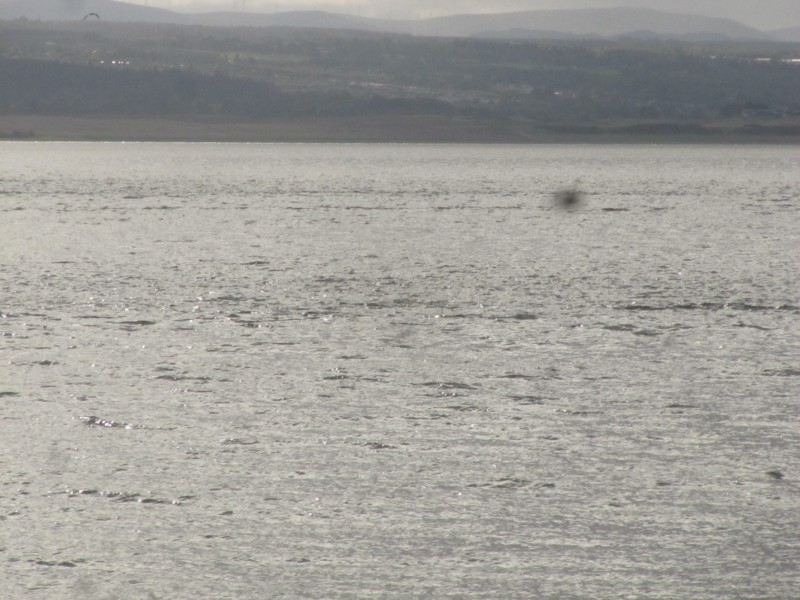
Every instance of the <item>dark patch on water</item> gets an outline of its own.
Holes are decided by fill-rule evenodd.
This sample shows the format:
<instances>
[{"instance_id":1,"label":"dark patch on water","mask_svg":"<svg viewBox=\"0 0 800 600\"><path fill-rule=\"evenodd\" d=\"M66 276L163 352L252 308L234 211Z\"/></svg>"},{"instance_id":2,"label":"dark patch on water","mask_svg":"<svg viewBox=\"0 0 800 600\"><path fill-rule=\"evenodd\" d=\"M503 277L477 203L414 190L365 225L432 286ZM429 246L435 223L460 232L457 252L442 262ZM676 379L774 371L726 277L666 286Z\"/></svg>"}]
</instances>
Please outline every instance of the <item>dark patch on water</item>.
<instances>
[{"instance_id":1,"label":"dark patch on water","mask_svg":"<svg viewBox=\"0 0 800 600\"><path fill-rule=\"evenodd\" d=\"M628 212L631 210L628 208L621 208L608 207L600 209L604 212Z\"/></svg>"},{"instance_id":2,"label":"dark patch on water","mask_svg":"<svg viewBox=\"0 0 800 600\"><path fill-rule=\"evenodd\" d=\"M18 392L6 391L0 391L0 398L7 397L18 397L20 394Z\"/></svg>"},{"instance_id":3,"label":"dark patch on water","mask_svg":"<svg viewBox=\"0 0 800 600\"><path fill-rule=\"evenodd\" d=\"M762 371L762 374L768 376L793 377L800 376L800 369L796 368L785 368L783 369L770 369Z\"/></svg>"},{"instance_id":4,"label":"dark patch on water","mask_svg":"<svg viewBox=\"0 0 800 600\"><path fill-rule=\"evenodd\" d=\"M532 485L533 482L529 480L515 477L506 477L494 481L477 484L470 484L466 487L475 488L504 489L518 489ZM555 483L544 482L533 485L536 488L551 489L556 487Z\"/></svg>"},{"instance_id":5,"label":"dark patch on water","mask_svg":"<svg viewBox=\"0 0 800 600\"><path fill-rule=\"evenodd\" d=\"M37 566L58 567L72 568L77 567L81 563L86 562L86 559L78 559L71 561L53 561L43 560L29 560L28 562Z\"/></svg>"},{"instance_id":6,"label":"dark patch on water","mask_svg":"<svg viewBox=\"0 0 800 600\"><path fill-rule=\"evenodd\" d=\"M394 446L380 442L365 442L358 445L374 450L379 450L396 449L396 446Z\"/></svg>"},{"instance_id":7,"label":"dark patch on water","mask_svg":"<svg viewBox=\"0 0 800 600\"><path fill-rule=\"evenodd\" d=\"M653 337L661 335L659 332L646 329L641 329L629 324L621 324L619 325L609 325L603 326L603 329L613 331L628 332L634 335Z\"/></svg>"},{"instance_id":8,"label":"dark patch on water","mask_svg":"<svg viewBox=\"0 0 800 600\"><path fill-rule=\"evenodd\" d=\"M237 353L241 351L241 347L230 345L232 344L224 344L220 347L212 347L206 348L206 352L211 353Z\"/></svg>"},{"instance_id":9,"label":"dark patch on water","mask_svg":"<svg viewBox=\"0 0 800 600\"><path fill-rule=\"evenodd\" d=\"M483 318L483 315L478 314L474 313L452 313L448 314L444 314L438 315L439 318L444 319L464 319Z\"/></svg>"},{"instance_id":10,"label":"dark patch on water","mask_svg":"<svg viewBox=\"0 0 800 600\"><path fill-rule=\"evenodd\" d=\"M131 429L143 429L144 427L136 424L119 422L113 420L105 419L95 416L81 416L77 418L88 426L97 426L110 428Z\"/></svg>"},{"instance_id":11,"label":"dark patch on water","mask_svg":"<svg viewBox=\"0 0 800 600\"><path fill-rule=\"evenodd\" d=\"M589 416L599 414L599 412L595 411L576 409L558 409L556 412L573 416Z\"/></svg>"},{"instance_id":12,"label":"dark patch on water","mask_svg":"<svg viewBox=\"0 0 800 600\"><path fill-rule=\"evenodd\" d=\"M474 390L478 388L469 384L457 382L433 382L427 382L412 384L418 387L436 388L442 390Z\"/></svg>"},{"instance_id":13,"label":"dark patch on water","mask_svg":"<svg viewBox=\"0 0 800 600\"><path fill-rule=\"evenodd\" d=\"M630 332L636 329L633 325L623 324L617 325L609 325L603 326L603 330L604 329L611 331L615 331Z\"/></svg>"},{"instance_id":14,"label":"dark patch on water","mask_svg":"<svg viewBox=\"0 0 800 600\"><path fill-rule=\"evenodd\" d=\"M541 376L531 375L516 373L508 373L498 376L499 378L508 379L516 379L528 381L534 381L538 380L542 378Z\"/></svg>"},{"instance_id":15,"label":"dark patch on water","mask_svg":"<svg viewBox=\"0 0 800 600\"><path fill-rule=\"evenodd\" d=\"M532 405L541 405L545 403L546 398L542 396L530 395L512 395L508 397L511 398L510 399L520 403Z\"/></svg>"},{"instance_id":16,"label":"dark patch on water","mask_svg":"<svg viewBox=\"0 0 800 600\"><path fill-rule=\"evenodd\" d=\"M483 410L477 406L470 404L461 404L457 405L451 405L438 407L442 409L450 410L460 412L477 412Z\"/></svg>"},{"instance_id":17,"label":"dark patch on water","mask_svg":"<svg viewBox=\"0 0 800 600\"><path fill-rule=\"evenodd\" d=\"M192 381L196 382L205 383L211 381L211 378L207 376L202 376L194 377L196 376L176 375L161 375L154 378L155 379L174 381Z\"/></svg>"},{"instance_id":18,"label":"dark patch on water","mask_svg":"<svg viewBox=\"0 0 800 600\"><path fill-rule=\"evenodd\" d=\"M203 297L203 300L207 302L230 302L238 304L244 302L248 300L248 298L242 295L225 294L213 296ZM250 312L248 311L242 311L245 312Z\"/></svg>"},{"instance_id":19,"label":"dark patch on water","mask_svg":"<svg viewBox=\"0 0 800 600\"><path fill-rule=\"evenodd\" d=\"M352 355L341 355L337 356L338 359L343 360L364 360L368 357L362 354L354 354Z\"/></svg>"},{"instance_id":20,"label":"dark patch on water","mask_svg":"<svg viewBox=\"0 0 800 600\"><path fill-rule=\"evenodd\" d=\"M70 497L85 496L102 497L116 502L125 503L153 504L166 505L181 505L187 500L193 499L195 496L182 496L176 499L171 500L149 496L134 492L124 492L94 489L68 489L64 492Z\"/></svg>"},{"instance_id":21,"label":"dark patch on water","mask_svg":"<svg viewBox=\"0 0 800 600\"><path fill-rule=\"evenodd\" d=\"M553 200L556 206L563 209L574 209L584 203L584 193L576 187L571 187L557 191L553 196Z\"/></svg>"},{"instance_id":22,"label":"dark patch on water","mask_svg":"<svg viewBox=\"0 0 800 600\"><path fill-rule=\"evenodd\" d=\"M539 318L537 314L525 312L521 312L510 316L509 318L515 320L521 321L532 320L536 320Z\"/></svg>"},{"instance_id":23,"label":"dark patch on water","mask_svg":"<svg viewBox=\"0 0 800 600\"><path fill-rule=\"evenodd\" d=\"M329 209L339 210L339 209L347 211L355 210L372 211L394 211L399 209L391 206L378 206L352 205L338 206L329 204L325 204L320 206L320 208Z\"/></svg>"},{"instance_id":24,"label":"dark patch on water","mask_svg":"<svg viewBox=\"0 0 800 600\"><path fill-rule=\"evenodd\" d=\"M713 311L728 310L750 312L786 311L789 312L800 313L800 307L790 304L774 305L770 306L740 302L727 303L719 302L704 302L702 303L690 303L674 304L662 306L641 304L634 303L627 305L613 307L619 310L642 311L695 310L704 310Z\"/></svg>"},{"instance_id":25,"label":"dark patch on water","mask_svg":"<svg viewBox=\"0 0 800 600\"><path fill-rule=\"evenodd\" d=\"M301 312L300 315L302 318L311 319L322 319L331 317L332 315L330 311L324 311L310 310L306 309Z\"/></svg>"},{"instance_id":26,"label":"dark patch on water","mask_svg":"<svg viewBox=\"0 0 800 600\"><path fill-rule=\"evenodd\" d=\"M156 325L157 321L145 320L131 320L129 321L119 321L117 324L121 325L124 330L132 331L139 327Z\"/></svg>"},{"instance_id":27,"label":"dark patch on water","mask_svg":"<svg viewBox=\"0 0 800 600\"><path fill-rule=\"evenodd\" d=\"M744 323L740 321L733 326L744 328L749 328L764 331L773 331L775 328L770 328L757 325Z\"/></svg>"},{"instance_id":28,"label":"dark patch on water","mask_svg":"<svg viewBox=\"0 0 800 600\"><path fill-rule=\"evenodd\" d=\"M462 397L466 395L466 394L457 391L439 390L441 391L425 394L426 397L437 398L453 398Z\"/></svg>"},{"instance_id":29,"label":"dark patch on water","mask_svg":"<svg viewBox=\"0 0 800 600\"><path fill-rule=\"evenodd\" d=\"M260 442L258 440L251 438L244 439L238 438L228 438L221 441L222 445L236 445L243 446L256 445Z\"/></svg>"},{"instance_id":30,"label":"dark patch on water","mask_svg":"<svg viewBox=\"0 0 800 600\"><path fill-rule=\"evenodd\" d=\"M347 374L339 372L323 376L322 379L327 381L340 380L345 380L350 378Z\"/></svg>"}]
</instances>

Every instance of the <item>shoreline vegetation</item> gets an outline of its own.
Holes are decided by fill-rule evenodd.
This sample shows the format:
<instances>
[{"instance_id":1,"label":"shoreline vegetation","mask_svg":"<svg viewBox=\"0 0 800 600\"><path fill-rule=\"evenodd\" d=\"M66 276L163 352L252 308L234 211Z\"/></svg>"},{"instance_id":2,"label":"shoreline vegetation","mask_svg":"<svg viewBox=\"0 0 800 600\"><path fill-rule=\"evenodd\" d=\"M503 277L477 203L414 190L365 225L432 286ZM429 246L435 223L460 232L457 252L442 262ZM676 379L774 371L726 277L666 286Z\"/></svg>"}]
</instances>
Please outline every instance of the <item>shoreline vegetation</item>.
<instances>
[{"instance_id":1,"label":"shoreline vegetation","mask_svg":"<svg viewBox=\"0 0 800 600\"><path fill-rule=\"evenodd\" d=\"M436 115L390 115L355 117L310 117L255 119L228 117L139 117L32 115L1 115L0 120L0 141L99 141L305 143L463 143L510 144L607 143L658 144L681 143L716 144L800 144L800 119L774 124L734 122L713 122L708 124L635 121L616 121L594 125L544 125L521 119L482 119Z\"/></svg>"},{"instance_id":2,"label":"shoreline vegetation","mask_svg":"<svg viewBox=\"0 0 800 600\"><path fill-rule=\"evenodd\" d=\"M544 41L436 38L336 30L244 27L234 28L99 22L63 23L0 21L0 140L42 140L265 142L509 143L526 144L561 143L800 143L800 44L741 41L696 42L629 39L614 40Z\"/></svg>"}]
</instances>

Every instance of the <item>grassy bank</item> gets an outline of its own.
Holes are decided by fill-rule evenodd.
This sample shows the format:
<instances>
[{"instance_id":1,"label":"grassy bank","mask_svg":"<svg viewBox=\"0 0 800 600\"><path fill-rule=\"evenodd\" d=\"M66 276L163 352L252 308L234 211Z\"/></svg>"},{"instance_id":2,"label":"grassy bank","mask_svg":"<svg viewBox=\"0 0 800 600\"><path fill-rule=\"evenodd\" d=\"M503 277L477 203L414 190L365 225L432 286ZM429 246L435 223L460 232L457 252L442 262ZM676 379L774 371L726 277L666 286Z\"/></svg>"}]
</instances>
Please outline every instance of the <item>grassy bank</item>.
<instances>
[{"instance_id":1,"label":"grassy bank","mask_svg":"<svg viewBox=\"0 0 800 600\"><path fill-rule=\"evenodd\" d=\"M529 121L513 120L479 120L442 116L400 116L250 120L211 118L126 118L104 117L30 116L0 116L0 139L40 141L194 141L217 142L276 142L449 143L762 143L800 144L800 120L775 126L734 123L716 123L703 126L621 122L607 123L595 126L543 126Z\"/></svg>"}]
</instances>

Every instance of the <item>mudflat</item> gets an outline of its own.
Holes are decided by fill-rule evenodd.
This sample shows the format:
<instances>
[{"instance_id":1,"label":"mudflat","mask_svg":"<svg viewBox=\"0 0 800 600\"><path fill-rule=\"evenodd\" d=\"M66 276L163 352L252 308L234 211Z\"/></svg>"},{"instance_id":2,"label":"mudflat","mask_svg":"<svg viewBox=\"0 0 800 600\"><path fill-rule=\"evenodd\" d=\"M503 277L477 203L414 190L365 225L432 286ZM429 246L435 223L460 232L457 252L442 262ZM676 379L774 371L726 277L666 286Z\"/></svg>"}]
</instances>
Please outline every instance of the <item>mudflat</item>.
<instances>
[{"instance_id":1,"label":"mudflat","mask_svg":"<svg viewBox=\"0 0 800 600\"><path fill-rule=\"evenodd\" d=\"M767 123L717 122L703 125L620 121L591 125L544 125L525 120L505 119L485 119L432 115L253 119L195 116L167 118L96 116L11 115L0 117L0 139L18 139L48 141L178 141L245 142L432 143L695 143L714 144L743 143L800 144L800 119Z\"/></svg>"}]
</instances>

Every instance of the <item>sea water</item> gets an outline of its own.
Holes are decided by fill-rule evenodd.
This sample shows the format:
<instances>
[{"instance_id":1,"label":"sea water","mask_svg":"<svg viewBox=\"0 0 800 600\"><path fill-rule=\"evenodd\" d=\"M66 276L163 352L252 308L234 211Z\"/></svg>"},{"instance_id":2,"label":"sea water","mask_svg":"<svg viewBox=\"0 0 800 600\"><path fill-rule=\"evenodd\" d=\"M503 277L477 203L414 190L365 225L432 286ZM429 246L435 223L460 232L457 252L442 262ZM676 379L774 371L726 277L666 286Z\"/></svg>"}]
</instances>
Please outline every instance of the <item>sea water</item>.
<instances>
[{"instance_id":1,"label":"sea water","mask_svg":"<svg viewBox=\"0 0 800 600\"><path fill-rule=\"evenodd\" d=\"M762 146L503 146L1 143L0 153L0 597L33 599L468 598L791 598L800 590L800 187L800 149ZM582 191L582 202L565 208L553 200L564 187Z\"/></svg>"}]
</instances>

